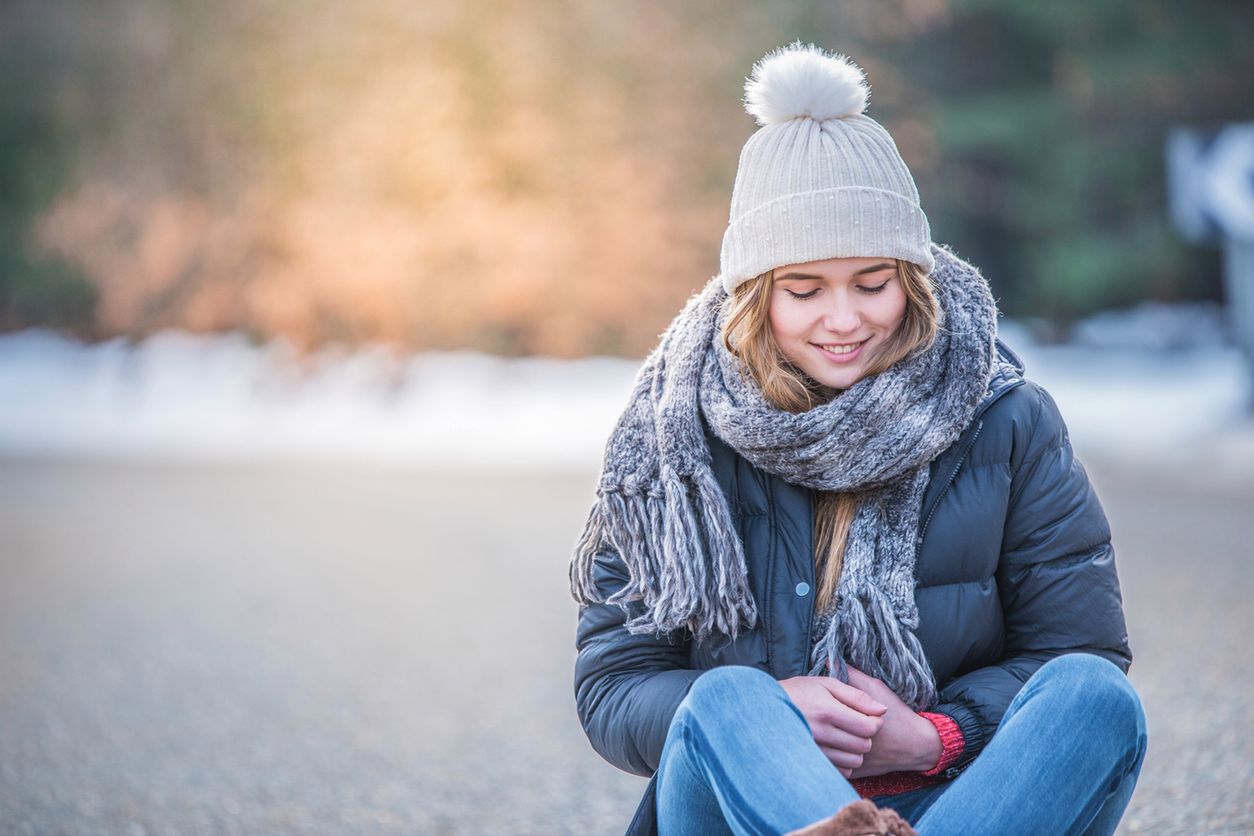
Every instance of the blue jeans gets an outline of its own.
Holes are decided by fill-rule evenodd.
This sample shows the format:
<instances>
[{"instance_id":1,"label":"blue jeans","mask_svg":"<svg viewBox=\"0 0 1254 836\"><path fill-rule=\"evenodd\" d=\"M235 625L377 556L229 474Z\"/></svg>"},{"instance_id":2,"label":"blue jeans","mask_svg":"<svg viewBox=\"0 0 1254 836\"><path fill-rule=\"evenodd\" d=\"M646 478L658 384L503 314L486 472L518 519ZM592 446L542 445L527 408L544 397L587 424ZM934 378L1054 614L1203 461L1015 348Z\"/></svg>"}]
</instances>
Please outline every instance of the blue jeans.
<instances>
[{"instance_id":1,"label":"blue jeans","mask_svg":"<svg viewBox=\"0 0 1254 836\"><path fill-rule=\"evenodd\" d=\"M937 785L873 799L877 806L894 809L924 836L939 834L1112 834L1131 797L1145 755L1147 740L1146 719L1138 696L1125 674L1111 662L1093 654L1074 653L1053 658L1039 668L1012 700L995 734L975 761L956 778ZM860 796L819 749L804 717L771 675L752 667L726 666L703 672L679 707L669 728L657 775L657 809L660 836L691 834L782 834L830 816Z\"/></svg>"}]
</instances>

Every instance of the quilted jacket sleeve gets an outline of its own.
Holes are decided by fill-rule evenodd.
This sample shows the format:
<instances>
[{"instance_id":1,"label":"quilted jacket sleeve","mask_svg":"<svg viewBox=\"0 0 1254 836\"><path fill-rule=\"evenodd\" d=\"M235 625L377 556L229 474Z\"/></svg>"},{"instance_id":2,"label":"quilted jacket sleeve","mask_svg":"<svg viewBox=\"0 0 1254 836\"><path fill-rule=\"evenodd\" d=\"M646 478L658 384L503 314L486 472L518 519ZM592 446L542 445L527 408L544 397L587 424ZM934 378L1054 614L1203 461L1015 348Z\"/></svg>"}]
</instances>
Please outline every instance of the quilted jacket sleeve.
<instances>
[{"instance_id":1,"label":"quilted jacket sleeve","mask_svg":"<svg viewBox=\"0 0 1254 836\"><path fill-rule=\"evenodd\" d=\"M624 625L627 616L615 605L594 604L580 608L576 639L577 654L574 683L578 716L593 748L611 764L628 772L648 778L656 771L672 716L701 671L688 668L689 652L688 641L629 633ZM605 550L594 558L593 578L603 600L626 583L629 577L623 561L611 551Z\"/></svg>"},{"instance_id":2,"label":"quilted jacket sleeve","mask_svg":"<svg viewBox=\"0 0 1254 836\"><path fill-rule=\"evenodd\" d=\"M1015 427L1010 463L1011 485L997 578L1005 619L1005 656L999 664L971 671L947 683L934 710L956 719L966 740L962 755L945 773L952 778L974 759L993 736L1009 704L1029 677L1051 657L1081 651L1109 659L1126 673L1132 661L1107 517L1081 463L1074 457L1067 429L1052 397L1042 388L1028 381L1019 394L1035 401L1030 419Z\"/></svg>"}]
</instances>

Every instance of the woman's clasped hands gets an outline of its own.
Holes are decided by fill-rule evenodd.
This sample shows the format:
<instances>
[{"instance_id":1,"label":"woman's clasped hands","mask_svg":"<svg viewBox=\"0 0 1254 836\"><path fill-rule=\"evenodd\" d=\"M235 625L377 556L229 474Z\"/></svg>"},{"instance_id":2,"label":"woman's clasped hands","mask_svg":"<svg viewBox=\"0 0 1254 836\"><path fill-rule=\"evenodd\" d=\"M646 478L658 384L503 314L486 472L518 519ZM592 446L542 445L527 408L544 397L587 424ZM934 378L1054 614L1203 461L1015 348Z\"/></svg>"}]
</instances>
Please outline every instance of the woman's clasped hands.
<instances>
[{"instance_id":1,"label":"woman's clasped hands","mask_svg":"<svg viewBox=\"0 0 1254 836\"><path fill-rule=\"evenodd\" d=\"M881 680L849 666L849 684L828 676L797 676L779 682L804 716L816 742L825 755L848 780L900 771L925 771L937 765L942 749L939 733L929 720L913 711Z\"/></svg>"}]
</instances>

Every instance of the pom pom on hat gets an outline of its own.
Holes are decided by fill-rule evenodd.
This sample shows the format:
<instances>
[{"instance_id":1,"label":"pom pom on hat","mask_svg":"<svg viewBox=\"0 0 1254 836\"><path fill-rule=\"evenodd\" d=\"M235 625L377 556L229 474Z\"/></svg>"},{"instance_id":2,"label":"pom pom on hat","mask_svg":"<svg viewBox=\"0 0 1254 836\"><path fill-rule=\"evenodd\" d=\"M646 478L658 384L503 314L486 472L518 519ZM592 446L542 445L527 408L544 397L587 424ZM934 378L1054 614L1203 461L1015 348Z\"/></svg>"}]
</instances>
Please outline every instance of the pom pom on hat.
<instances>
[{"instance_id":1,"label":"pom pom on hat","mask_svg":"<svg viewBox=\"0 0 1254 836\"><path fill-rule=\"evenodd\" d=\"M837 53L829 53L814 45L798 41L768 53L754 65L745 85L744 107L761 127L805 116L822 121L861 114L867 106L869 91L863 70L845 56Z\"/></svg>"}]
</instances>

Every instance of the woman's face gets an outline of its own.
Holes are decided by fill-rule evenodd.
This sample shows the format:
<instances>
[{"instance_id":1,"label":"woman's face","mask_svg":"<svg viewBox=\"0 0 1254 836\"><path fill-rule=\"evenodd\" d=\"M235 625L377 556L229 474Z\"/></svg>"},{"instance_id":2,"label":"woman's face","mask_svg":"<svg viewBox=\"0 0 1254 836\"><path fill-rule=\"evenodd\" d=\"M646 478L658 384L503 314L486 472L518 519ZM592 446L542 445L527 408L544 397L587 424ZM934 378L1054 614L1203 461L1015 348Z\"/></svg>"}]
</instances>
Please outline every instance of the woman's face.
<instances>
[{"instance_id":1,"label":"woman's face","mask_svg":"<svg viewBox=\"0 0 1254 836\"><path fill-rule=\"evenodd\" d=\"M783 266L774 270L769 311L770 323L775 340L788 359L818 383L841 390L849 388L864 375L869 359L895 331L905 315L906 297L897 274L896 262L890 258L836 258Z\"/></svg>"}]
</instances>

